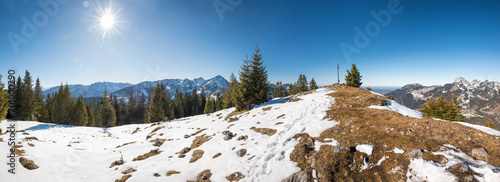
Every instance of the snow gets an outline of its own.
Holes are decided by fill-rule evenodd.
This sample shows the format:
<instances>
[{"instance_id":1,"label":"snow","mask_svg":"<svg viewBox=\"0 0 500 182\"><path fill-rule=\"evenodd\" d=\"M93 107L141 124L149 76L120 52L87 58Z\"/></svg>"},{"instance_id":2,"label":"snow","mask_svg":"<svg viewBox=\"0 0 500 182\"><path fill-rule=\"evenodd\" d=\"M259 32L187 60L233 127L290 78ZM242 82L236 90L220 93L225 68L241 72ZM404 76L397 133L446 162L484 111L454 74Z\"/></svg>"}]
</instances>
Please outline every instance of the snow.
<instances>
[{"instance_id":1,"label":"snow","mask_svg":"<svg viewBox=\"0 0 500 182\"><path fill-rule=\"evenodd\" d=\"M326 145L336 146L340 146L340 143L337 141L336 140L327 138L323 140L327 142L322 142L315 140L314 145L315 145L315 149L313 150L318 151L319 151L321 147L321 146Z\"/></svg>"},{"instance_id":2,"label":"snow","mask_svg":"<svg viewBox=\"0 0 500 182\"><path fill-rule=\"evenodd\" d=\"M373 150L375 146L367 144L360 144L362 145L357 145L356 148L356 150L367 154L367 155L371 155Z\"/></svg>"},{"instance_id":3,"label":"snow","mask_svg":"<svg viewBox=\"0 0 500 182\"><path fill-rule=\"evenodd\" d=\"M371 93L376 95L383 96L385 95L372 91L370 91Z\"/></svg>"},{"instance_id":4,"label":"snow","mask_svg":"<svg viewBox=\"0 0 500 182\"><path fill-rule=\"evenodd\" d=\"M397 147L396 147L392 150L386 152L393 152L397 154L402 154L406 151Z\"/></svg>"},{"instance_id":5,"label":"snow","mask_svg":"<svg viewBox=\"0 0 500 182\"><path fill-rule=\"evenodd\" d=\"M449 150L435 152L431 152L435 155L442 155L449 161L445 164L436 163L434 162L425 160L421 158L417 159L412 159L408 168L407 176L409 181L457 181L456 177L446 170L451 167L458 164L465 165L479 175L474 175L475 179L481 182L496 182L500 178L500 174L497 167L484 161L479 160L475 160L471 157L454 146L449 144L444 144L445 147L449 148Z\"/></svg>"},{"instance_id":6,"label":"snow","mask_svg":"<svg viewBox=\"0 0 500 182\"><path fill-rule=\"evenodd\" d=\"M474 124L463 122L456 122L465 126L471 127L484 132L492 135L499 136L500 136L500 131L484 126Z\"/></svg>"},{"instance_id":7,"label":"snow","mask_svg":"<svg viewBox=\"0 0 500 182\"><path fill-rule=\"evenodd\" d=\"M387 158L389 158L384 155L383 158L380 159L377 163L377 164L374 165L376 166L380 166L383 161Z\"/></svg>"},{"instance_id":8,"label":"snow","mask_svg":"<svg viewBox=\"0 0 500 182\"><path fill-rule=\"evenodd\" d=\"M28 135L17 133L17 140L24 146L19 149L25 150L25 158L34 161L40 168L30 171L22 167L17 161L15 176L7 172L8 165L0 165L0 175L3 181L36 181L42 179L46 181L113 181L122 177L122 171L132 168L137 170L128 181L179 181L196 180L196 176L203 170L210 169L212 174L210 180L215 181L227 181L225 177L235 172L240 172L246 176L242 181L280 181L294 173L300 171L296 163L291 161L290 155L298 141L292 137L298 133L308 133L313 137L318 137L324 130L336 126L338 122L326 119L326 111L334 102L334 98L326 95L334 91L321 88L310 94L272 100L259 106L252 110L232 117L238 117L238 120L230 123L225 119L228 114L234 111L234 108L219 111L215 113L183 118L167 122L162 122L156 125L148 124L134 124L108 128L86 127L76 127L25 121L15 122L18 130L24 130ZM186 153L184 158L179 158L178 152L185 147L189 147L197 136L202 135L211 136L210 140ZM161 153L144 160L132 161L135 157L149 152L154 149L160 149ZM255 132L251 127L276 129L276 133L270 136ZM194 150L204 150L203 157L193 163L189 163ZM8 156L8 147L6 142L0 142L0 156ZM228 130L237 135L233 138L225 142L222 132ZM150 141L157 138L166 139L165 143L159 147L154 146ZM110 168L111 163L119 159L123 154L124 164ZM235 153L241 149L247 149L247 155L240 157ZM11 122L4 120L0 126L4 131ZM299 97L299 101L281 103L286 99ZM167 177L165 172L175 170L181 172ZM25 141L24 137L37 137L39 140ZM146 139L151 132L161 126L150 139ZM202 129L206 129L195 136L184 138ZM332 139L324 144L331 145L338 144ZM236 140L243 135L249 136L247 140ZM9 158L3 157L0 162L5 164ZM4 141L8 140L8 135L0 135ZM212 158L216 153L222 153L218 158ZM158 173L162 177L154 177L153 173ZM264 112L263 107L272 107ZM278 118L282 113L286 116ZM34 147L28 146L30 142ZM123 144L135 142L127 145Z\"/></svg>"},{"instance_id":9,"label":"snow","mask_svg":"<svg viewBox=\"0 0 500 182\"><path fill-rule=\"evenodd\" d=\"M422 118L423 116L421 112L408 108L405 106L400 104L393 100L387 100L387 105L389 106L374 106L376 105L369 106L369 108L382 109L388 110L395 111L405 116L409 117L418 118Z\"/></svg>"}]
</instances>

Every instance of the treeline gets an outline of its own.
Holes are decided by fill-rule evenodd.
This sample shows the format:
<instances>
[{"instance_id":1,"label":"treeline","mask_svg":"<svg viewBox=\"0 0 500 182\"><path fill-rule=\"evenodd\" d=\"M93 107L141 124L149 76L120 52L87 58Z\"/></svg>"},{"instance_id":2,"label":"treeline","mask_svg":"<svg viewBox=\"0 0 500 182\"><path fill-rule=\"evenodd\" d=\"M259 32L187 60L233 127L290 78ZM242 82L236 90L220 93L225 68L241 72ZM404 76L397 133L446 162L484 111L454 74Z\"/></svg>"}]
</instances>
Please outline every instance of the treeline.
<instances>
[{"instance_id":1,"label":"treeline","mask_svg":"<svg viewBox=\"0 0 500 182\"><path fill-rule=\"evenodd\" d=\"M199 94L195 88L191 93L181 93L176 89L175 96L171 96L163 83L157 83L152 93L148 97L143 93L137 96L132 88L127 102L123 97L119 98L109 93L105 90L101 99L94 98L92 102L85 102L81 95L76 99L72 96L68 85L61 84L58 91L44 96L39 78L34 85L30 72L26 71L24 78L18 77L15 83L15 106L12 113L8 113L7 118L16 120L35 121L68 125L83 126L110 127L118 125L148 123L171 120L184 117L215 112L219 110L235 107L236 111L247 110L272 98L291 95L318 88L314 78L308 83L306 76L301 74L296 82L286 87L281 82L277 82L274 90L269 84L267 72L262 60L262 55L257 45L251 59L245 58L237 79L233 73L231 74L229 83L223 93L218 93L215 97L206 95L203 89ZM9 107L9 97L0 81L0 119L4 119Z\"/></svg>"}]
</instances>

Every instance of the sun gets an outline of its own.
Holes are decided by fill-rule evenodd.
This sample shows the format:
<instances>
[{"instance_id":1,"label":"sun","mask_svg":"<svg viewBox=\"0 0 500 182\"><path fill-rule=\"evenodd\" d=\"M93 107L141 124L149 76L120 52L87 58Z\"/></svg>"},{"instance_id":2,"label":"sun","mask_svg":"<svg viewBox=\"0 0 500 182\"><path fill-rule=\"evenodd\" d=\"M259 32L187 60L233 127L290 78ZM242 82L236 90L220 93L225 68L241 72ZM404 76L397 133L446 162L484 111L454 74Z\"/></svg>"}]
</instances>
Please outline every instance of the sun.
<instances>
[{"instance_id":1,"label":"sun","mask_svg":"<svg viewBox=\"0 0 500 182\"><path fill-rule=\"evenodd\" d=\"M114 17L110 14L109 13L102 15L102 17L100 19L100 25L103 30L108 30L114 28L115 22L115 17Z\"/></svg>"}]
</instances>

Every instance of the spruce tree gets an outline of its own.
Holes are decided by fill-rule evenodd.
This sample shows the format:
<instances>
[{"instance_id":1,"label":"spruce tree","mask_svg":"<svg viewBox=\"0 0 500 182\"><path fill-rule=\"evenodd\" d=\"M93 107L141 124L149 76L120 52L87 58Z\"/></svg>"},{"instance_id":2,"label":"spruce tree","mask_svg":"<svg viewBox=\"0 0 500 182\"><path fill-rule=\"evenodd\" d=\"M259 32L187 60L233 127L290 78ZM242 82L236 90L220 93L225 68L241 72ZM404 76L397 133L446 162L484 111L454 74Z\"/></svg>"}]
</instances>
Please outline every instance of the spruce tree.
<instances>
[{"instance_id":1,"label":"spruce tree","mask_svg":"<svg viewBox=\"0 0 500 182\"><path fill-rule=\"evenodd\" d=\"M21 112L22 120L28 120L32 121L36 119L34 115L36 107L35 99L33 89L33 83L32 78L29 71L27 70L26 69L24 80L23 79L24 86L23 90L24 96L23 108L21 108Z\"/></svg>"},{"instance_id":2,"label":"spruce tree","mask_svg":"<svg viewBox=\"0 0 500 182\"><path fill-rule=\"evenodd\" d=\"M147 123L152 123L161 121L165 120L164 103L164 98L161 86L159 82L158 81L152 93L151 99L149 103L147 118Z\"/></svg>"},{"instance_id":3,"label":"spruce tree","mask_svg":"<svg viewBox=\"0 0 500 182\"><path fill-rule=\"evenodd\" d=\"M230 80L230 81L226 87L224 91L223 98L222 103L223 101L223 108L229 108L234 107L234 104L232 100L232 94L235 89L237 89L238 83L238 82L235 76L234 77L234 73L231 73Z\"/></svg>"},{"instance_id":4,"label":"spruce tree","mask_svg":"<svg viewBox=\"0 0 500 182\"><path fill-rule=\"evenodd\" d=\"M174 98L174 103L173 110L175 118L182 118L184 115L183 102L182 104L183 100L182 96L178 90L176 90Z\"/></svg>"},{"instance_id":5,"label":"spruce tree","mask_svg":"<svg viewBox=\"0 0 500 182\"><path fill-rule=\"evenodd\" d=\"M345 76L346 86L356 87L358 88L362 85L361 78L362 80L362 76L360 74L358 69L357 69L355 64L352 64L351 71L347 70L347 75Z\"/></svg>"},{"instance_id":6,"label":"spruce tree","mask_svg":"<svg viewBox=\"0 0 500 182\"><path fill-rule=\"evenodd\" d=\"M108 98L108 94L107 89L105 89L104 94L104 95L101 100L101 103L99 107L99 111L101 120L103 127L109 127L116 126L116 113L112 105L112 103L111 98Z\"/></svg>"},{"instance_id":7,"label":"spruce tree","mask_svg":"<svg viewBox=\"0 0 500 182\"><path fill-rule=\"evenodd\" d=\"M133 121L136 123L144 123L145 121L145 116L147 109L147 98L144 93L142 93L138 100L138 104L137 111L138 109L137 117L137 121Z\"/></svg>"},{"instance_id":8,"label":"spruce tree","mask_svg":"<svg viewBox=\"0 0 500 182\"><path fill-rule=\"evenodd\" d=\"M163 103L163 107L165 115L165 120L171 120L175 118L175 116L173 112L173 104L171 100L171 97L169 93L166 89L166 87L162 82L161 86L162 90L162 98L164 105Z\"/></svg>"},{"instance_id":9,"label":"spruce tree","mask_svg":"<svg viewBox=\"0 0 500 182\"><path fill-rule=\"evenodd\" d=\"M95 121L93 109L89 103L87 103L85 104L88 118L87 125L87 126L94 127L95 125Z\"/></svg>"},{"instance_id":10,"label":"spruce tree","mask_svg":"<svg viewBox=\"0 0 500 182\"><path fill-rule=\"evenodd\" d=\"M283 90L283 85L281 81L277 81L275 85L275 87L273 93L273 98L281 97L282 96L284 91Z\"/></svg>"},{"instance_id":11,"label":"spruce tree","mask_svg":"<svg viewBox=\"0 0 500 182\"><path fill-rule=\"evenodd\" d=\"M202 89L200 96L200 106L198 110L198 114L201 114L205 112L203 112L205 107L207 97L206 96L204 89Z\"/></svg>"},{"instance_id":12,"label":"spruce tree","mask_svg":"<svg viewBox=\"0 0 500 182\"><path fill-rule=\"evenodd\" d=\"M80 95L78 98L76 103L74 107L73 106L72 119L72 124L76 126L87 126L88 122L88 115L85 104L83 100L83 97Z\"/></svg>"},{"instance_id":13,"label":"spruce tree","mask_svg":"<svg viewBox=\"0 0 500 182\"><path fill-rule=\"evenodd\" d=\"M251 69L251 74L249 82L251 86L250 85L252 96L254 97L250 96L249 100L255 99L255 104L259 104L268 101L269 99L271 88L269 85L268 77L267 73L266 68L263 64L262 59L262 55L260 51L257 44L255 51L252 56ZM246 108L250 110L250 107Z\"/></svg>"},{"instance_id":14,"label":"spruce tree","mask_svg":"<svg viewBox=\"0 0 500 182\"><path fill-rule=\"evenodd\" d=\"M15 94L15 104L13 115L13 119L20 120L24 119L23 118L21 111L22 113L22 109L24 106L25 95L24 92L24 84L22 81L20 76L19 75L16 83Z\"/></svg>"},{"instance_id":15,"label":"spruce tree","mask_svg":"<svg viewBox=\"0 0 500 182\"><path fill-rule=\"evenodd\" d=\"M186 117L190 116L192 107L192 103L191 96L189 93L185 92L183 96L183 110L184 108L183 114L184 112L183 116Z\"/></svg>"},{"instance_id":16,"label":"spruce tree","mask_svg":"<svg viewBox=\"0 0 500 182\"><path fill-rule=\"evenodd\" d=\"M309 84L310 84L310 89L313 90L317 89L318 87L314 79L315 78L312 78Z\"/></svg>"},{"instance_id":17,"label":"spruce tree","mask_svg":"<svg viewBox=\"0 0 500 182\"><path fill-rule=\"evenodd\" d=\"M240 83L236 83L235 89L231 91L231 98L232 102L235 106L235 110L238 111L245 109L245 106L247 102L244 94L246 91L247 90L243 87L242 87Z\"/></svg>"},{"instance_id":18,"label":"spruce tree","mask_svg":"<svg viewBox=\"0 0 500 182\"><path fill-rule=\"evenodd\" d=\"M214 107L215 108L213 99L210 96L207 100L207 102L204 109L204 114L212 113L214 111Z\"/></svg>"},{"instance_id":19,"label":"spruce tree","mask_svg":"<svg viewBox=\"0 0 500 182\"><path fill-rule=\"evenodd\" d=\"M197 93L197 90L195 89L193 89L191 97L191 115L197 115L201 113L199 113L200 107L200 99Z\"/></svg>"},{"instance_id":20,"label":"spruce tree","mask_svg":"<svg viewBox=\"0 0 500 182\"><path fill-rule=\"evenodd\" d=\"M127 104L127 111L128 117L126 120L126 124L130 124L136 122L138 119L138 104L134 91L133 87L132 86L131 91L129 96L129 100Z\"/></svg>"},{"instance_id":21,"label":"spruce tree","mask_svg":"<svg viewBox=\"0 0 500 182\"><path fill-rule=\"evenodd\" d=\"M97 127L101 127L103 126L101 117L99 107L100 109L100 101L98 101L94 96L93 101L93 105L92 103L94 118L94 126Z\"/></svg>"},{"instance_id":22,"label":"spruce tree","mask_svg":"<svg viewBox=\"0 0 500 182\"><path fill-rule=\"evenodd\" d=\"M222 110L223 108L223 104L222 100L223 98L221 96L220 92L217 92L216 98L218 98L215 101L214 112L217 111Z\"/></svg>"},{"instance_id":23,"label":"spruce tree","mask_svg":"<svg viewBox=\"0 0 500 182\"><path fill-rule=\"evenodd\" d=\"M300 93L308 90L308 85L307 80L305 75L301 74L300 74L298 79L296 83L296 84L297 93Z\"/></svg>"},{"instance_id":24,"label":"spruce tree","mask_svg":"<svg viewBox=\"0 0 500 182\"><path fill-rule=\"evenodd\" d=\"M0 121L6 118L10 106L9 103L9 96L6 90L4 90L4 85L1 81L2 75L0 75Z\"/></svg>"}]
</instances>

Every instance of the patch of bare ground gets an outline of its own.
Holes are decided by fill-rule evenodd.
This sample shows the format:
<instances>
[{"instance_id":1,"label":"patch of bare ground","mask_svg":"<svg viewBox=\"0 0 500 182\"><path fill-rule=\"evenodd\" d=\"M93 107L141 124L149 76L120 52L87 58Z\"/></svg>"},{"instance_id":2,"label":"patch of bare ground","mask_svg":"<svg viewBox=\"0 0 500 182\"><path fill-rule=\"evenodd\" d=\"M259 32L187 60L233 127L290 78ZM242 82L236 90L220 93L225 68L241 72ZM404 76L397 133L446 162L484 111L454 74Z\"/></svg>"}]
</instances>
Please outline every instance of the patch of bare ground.
<instances>
[{"instance_id":1,"label":"patch of bare ground","mask_svg":"<svg viewBox=\"0 0 500 182\"><path fill-rule=\"evenodd\" d=\"M201 172L197 175L197 179L196 182L211 182L210 178L212 174L210 170L208 169L206 170L205 170Z\"/></svg>"},{"instance_id":2,"label":"patch of bare ground","mask_svg":"<svg viewBox=\"0 0 500 182\"><path fill-rule=\"evenodd\" d=\"M137 171L137 170L133 168L130 168L124 171L122 171L122 174L127 174Z\"/></svg>"},{"instance_id":3,"label":"patch of bare ground","mask_svg":"<svg viewBox=\"0 0 500 182\"><path fill-rule=\"evenodd\" d=\"M277 119L282 118L284 118L285 114L283 114L279 116L278 115Z\"/></svg>"},{"instance_id":4,"label":"patch of bare ground","mask_svg":"<svg viewBox=\"0 0 500 182\"><path fill-rule=\"evenodd\" d=\"M256 132L261 133L261 134L270 136L274 135L277 131L276 129L264 128L259 128L251 127L250 129L255 131Z\"/></svg>"},{"instance_id":5,"label":"patch of bare ground","mask_svg":"<svg viewBox=\"0 0 500 182\"><path fill-rule=\"evenodd\" d=\"M171 170L167 172L166 175L166 176L170 176L174 174L180 174L180 172L179 171Z\"/></svg>"},{"instance_id":6,"label":"patch of bare ground","mask_svg":"<svg viewBox=\"0 0 500 182\"><path fill-rule=\"evenodd\" d=\"M166 140L164 139L157 138L155 139L150 141L150 143L153 143L153 146L158 146L158 147L162 145Z\"/></svg>"},{"instance_id":7,"label":"patch of bare ground","mask_svg":"<svg viewBox=\"0 0 500 182\"><path fill-rule=\"evenodd\" d=\"M283 122L278 122L274 125L278 125L283 124Z\"/></svg>"},{"instance_id":8,"label":"patch of bare ground","mask_svg":"<svg viewBox=\"0 0 500 182\"><path fill-rule=\"evenodd\" d=\"M239 121L237 120L239 120L238 115L248 114L249 113L248 110L244 110L242 111L234 111L228 114L225 119L226 120L229 122Z\"/></svg>"},{"instance_id":9,"label":"patch of bare ground","mask_svg":"<svg viewBox=\"0 0 500 182\"><path fill-rule=\"evenodd\" d=\"M204 134L200 136L197 136L193 141L190 147L192 149L196 148L200 146L204 143L208 141L213 137L209 136L208 136Z\"/></svg>"},{"instance_id":10,"label":"patch of bare ground","mask_svg":"<svg viewBox=\"0 0 500 182\"><path fill-rule=\"evenodd\" d=\"M213 156L214 159L222 155L221 153L218 153Z\"/></svg>"},{"instance_id":11,"label":"patch of bare ground","mask_svg":"<svg viewBox=\"0 0 500 182\"><path fill-rule=\"evenodd\" d=\"M237 182L242 179L245 178L245 174L244 176L243 174L239 172L235 172L233 173L228 176L226 176L226 179L231 182Z\"/></svg>"},{"instance_id":12,"label":"patch of bare ground","mask_svg":"<svg viewBox=\"0 0 500 182\"><path fill-rule=\"evenodd\" d=\"M136 141L132 142L125 143L116 147L117 148L118 148L131 144L136 143Z\"/></svg>"},{"instance_id":13,"label":"patch of bare ground","mask_svg":"<svg viewBox=\"0 0 500 182\"><path fill-rule=\"evenodd\" d=\"M158 149L153 149L155 150L152 150L149 152L145 154L138 156L132 160L135 161L144 160L150 157L160 154L161 152L163 152Z\"/></svg>"},{"instance_id":14,"label":"patch of bare ground","mask_svg":"<svg viewBox=\"0 0 500 182\"><path fill-rule=\"evenodd\" d=\"M226 128L228 129L233 126L235 125L233 124L230 125Z\"/></svg>"},{"instance_id":15,"label":"patch of bare ground","mask_svg":"<svg viewBox=\"0 0 500 182\"><path fill-rule=\"evenodd\" d=\"M271 110L272 107L270 106L268 107L262 108L263 111L267 111Z\"/></svg>"},{"instance_id":16,"label":"patch of bare ground","mask_svg":"<svg viewBox=\"0 0 500 182\"><path fill-rule=\"evenodd\" d=\"M282 102L283 103L292 102L296 102L301 100L303 100L297 97L293 97L293 98L288 99Z\"/></svg>"},{"instance_id":17,"label":"patch of bare ground","mask_svg":"<svg viewBox=\"0 0 500 182\"><path fill-rule=\"evenodd\" d=\"M29 170L33 170L38 168L38 166L32 161L34 160L29 160L23 157L20 157L19 160L20 164L25 168Z\"/></svg>"},{"instance_id":18,"label":"patch of bare ground","mask_svg":"<svg viewBox=\"0 0 500 182\"><path fill-rule=\"evenodd\" d=\"M204 151L202 150L196 150L194 151L193 152L191 160L190 158L190 163L194 163L195 162L199 159L203 157Z\"/></svg>"},{"instance_id":19,"label":"patch of bare ground","mask_svg":"<svg viewBox=\"0 0 500 182\"><path fill-rule=\"evenodd\" d=\"M123 178L115 180L115 182L124 182L128 180L132 175L130 174L128 174L123 176L121 177Z\"/></svg>"},{"instance_id":20,"label":"patch of bare ground","mask_svg":"<svg viewBox=\"0 0 500 182\"><path fill-rule=\"evenodd\" d=\"M335 103L327 112L327 118L341 122L337 126L327 129L318 138L311 138L307 133L299 134L294 137L300 140L291 155L292 161L298 162L298 167L310 174L313 168L318 172L318 181L397 181L401 180L406 181L406 172L410 159L404 155L386 151L392 150L396 147L404 149L407 153L412 150L422 148L432 151L437 151L445 144L451 144L472 157L472 149L484 147L489 155L488 162L496 166L500 166L500 141L493 136L475 129L451 122L434 120L430 118L410 118L393 111L367 108L371 105L386 105L386 97L372 94L366 90L351 87L331 86L329 87L338 90L328 95L335 97ZM314 140L323 141L328 138L333 138L341 143L342 148L323 144L317 153L314 149ZM370 144L375 146L373 154L369 156L354 149L358 144ZM434 155L430 152L423 152L422 158L438 163L445 163L446 159L440 155ZM385 155L386 159L378 166L374 166L360 172L364 159L375 165ZM465 171L462 176L470 175Z\"/></svg>"},{"instance_id":21,"label":"patch of bare ground","mask_svg":"<svg viewBox=\"0 0 500 182\"><path fill-rule=\"evenodd\" d=\"M24 156L25 152L25 151L19 148L23 147L23 145L15 145L11 147L11 150L14 150L14 153L17 157Z\"/></svg>"}]
</instances>

